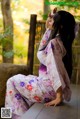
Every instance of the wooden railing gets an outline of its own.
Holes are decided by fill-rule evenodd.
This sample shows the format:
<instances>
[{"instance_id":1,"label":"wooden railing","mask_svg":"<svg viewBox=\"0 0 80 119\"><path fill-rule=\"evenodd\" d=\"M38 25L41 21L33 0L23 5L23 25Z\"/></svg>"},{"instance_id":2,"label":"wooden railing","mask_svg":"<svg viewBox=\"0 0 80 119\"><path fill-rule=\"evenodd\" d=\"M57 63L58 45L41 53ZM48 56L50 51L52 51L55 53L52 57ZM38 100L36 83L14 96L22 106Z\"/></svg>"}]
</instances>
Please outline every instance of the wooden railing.
<instances>
[{"instance_id":1,"label":"wooden railing","mask_svg":"<svg viewBox=\"0 0 80 119\"><path fill-rule=\"evenodd\" d=\"M79 83L80 85L80 45L74 45L74 42L73 44L73 70L72 77L72 81L77 84ZM76 38L76 40L77 40L77 39Z\"/></svg>"}]
</instances>

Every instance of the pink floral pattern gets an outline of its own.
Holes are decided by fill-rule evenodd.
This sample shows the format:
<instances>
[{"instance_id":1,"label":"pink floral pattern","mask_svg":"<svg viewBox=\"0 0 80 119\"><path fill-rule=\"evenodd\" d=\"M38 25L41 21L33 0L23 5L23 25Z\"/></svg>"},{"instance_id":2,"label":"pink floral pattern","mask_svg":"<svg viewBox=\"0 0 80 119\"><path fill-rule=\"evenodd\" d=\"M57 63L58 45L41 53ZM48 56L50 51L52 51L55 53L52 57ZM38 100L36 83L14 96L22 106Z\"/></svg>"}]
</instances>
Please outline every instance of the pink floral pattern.
<instances>
[{"instance_id":1,"label":"pink floral pattern","mask_svg":"<svg viewBox=\"0 0 80 119\"><path fill-rule=\"evenodd\" d=\"M33 89L31 85L27 85L26 88L27 90L31 91Z\"/></svg>"}]
</instances>

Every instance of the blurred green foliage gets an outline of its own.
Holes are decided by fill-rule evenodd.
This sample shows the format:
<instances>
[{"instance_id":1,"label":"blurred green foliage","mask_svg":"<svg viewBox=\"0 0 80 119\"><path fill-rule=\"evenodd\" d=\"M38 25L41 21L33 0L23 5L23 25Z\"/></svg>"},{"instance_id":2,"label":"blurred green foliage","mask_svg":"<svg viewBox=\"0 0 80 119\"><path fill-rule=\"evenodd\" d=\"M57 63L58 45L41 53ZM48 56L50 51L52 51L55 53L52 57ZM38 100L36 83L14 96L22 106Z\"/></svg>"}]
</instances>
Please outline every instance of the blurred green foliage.
<instances>
[{"instance_id":1,"label":"blurred green foliage","mask_svg":"<svg viewBox=\"0 0 80 119\"><path fill-rule=\"evenodd\" d=\"M70 11L72 8L74 12L75 10L76 14L78 9L79 11L80 7L80 1L78 0L45 0L45 5L50 6L52 5L54 7L52 8L57 7L59 10L62 9L69 11ZM46 20L48 15L49 14L41 14L43 19ZM74 15L74 16L76 20L76 21L80 21L80 15L75 16L77 15Z\"/></svg>"}]
</instances>

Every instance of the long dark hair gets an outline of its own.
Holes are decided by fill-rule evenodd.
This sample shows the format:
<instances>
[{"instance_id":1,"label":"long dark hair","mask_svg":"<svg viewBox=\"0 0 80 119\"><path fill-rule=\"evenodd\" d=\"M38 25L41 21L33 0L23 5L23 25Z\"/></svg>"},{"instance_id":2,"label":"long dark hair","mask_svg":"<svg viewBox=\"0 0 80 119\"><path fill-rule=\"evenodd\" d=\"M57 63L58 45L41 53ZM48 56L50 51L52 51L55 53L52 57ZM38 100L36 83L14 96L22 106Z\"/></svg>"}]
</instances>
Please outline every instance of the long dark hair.
<instances>
[{"instance_id":1,"label":"long dark hair","mask_svg":"<svg viewBox=\"0 0 80 119\"><path fill-rule=\"evenodd\" d=\"M53 30L51 32L51 36L50 34L49 40L55 38L58 33L59 35L59 36L62 41L67 52L66 56L63 58L63 61L66 69L70 78L71 78L72 72L72 44L75 37L75 20L73 16L73 15L66 11L61 10L61 11L56 12L54 16L53 17L54 22L53 25Z\"/></svg>"},{"instance_id":2,"label":"long dark hair","mask_svg":"<svg viewBox=\"0 0 80 119\"><path fill-rule=\"evenodd\" d=\"M53 17L54 22L53 25L53 30L52 31L49 39L52 39L56 37L57 33L60 35L61 39L63 42L66 48L67 41L71 46L72 44L72 43L75 37L75 20L73 16L73 15L66 11L60 10L62 11L59 11L56 13L55 14Z\"/></svg>"}]
</instances>

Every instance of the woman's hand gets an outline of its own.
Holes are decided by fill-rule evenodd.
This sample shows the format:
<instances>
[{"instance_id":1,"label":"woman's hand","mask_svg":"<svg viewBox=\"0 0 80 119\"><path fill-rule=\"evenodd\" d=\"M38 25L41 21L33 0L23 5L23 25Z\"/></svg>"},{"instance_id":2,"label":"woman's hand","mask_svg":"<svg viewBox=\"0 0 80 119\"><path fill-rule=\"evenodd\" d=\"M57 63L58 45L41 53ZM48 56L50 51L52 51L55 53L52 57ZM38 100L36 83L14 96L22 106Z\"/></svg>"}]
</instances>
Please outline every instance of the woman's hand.
<instances>
[{"instance_id":1,"label":"woman's hand","mask_svg":"<svg viewBox=\"0 0 80 119\"><path fill-rule=\"evenodd\" d=\"M46 106L54 106L59 105L62 101L63 100L62 95L62 88L61 87L57 90L56 95L56 99L44 104Z\"/></svg>"},{"instance_id":2,"label":"woman's hand","mask_svg":"<svg viewBox=\"0 0 80 119\"><path fill-rule=\"evenodd\" d=\"M53 27L53 22L54 24L53 18L48 17L46 21L46 30L47 28L52 29Z\"/></svg>"},{"instance_id":3,"label":"woman's hand","mask_svg":"<svg viewBox=\"0 0 80 119\"><path fill-rule=\"evenodd\" d=\"M51 106L55 106L61 103L62 101L62 99L60 98L56 98L56 99L44 104L46 107Z\"/></svg>"}]
</instances>

